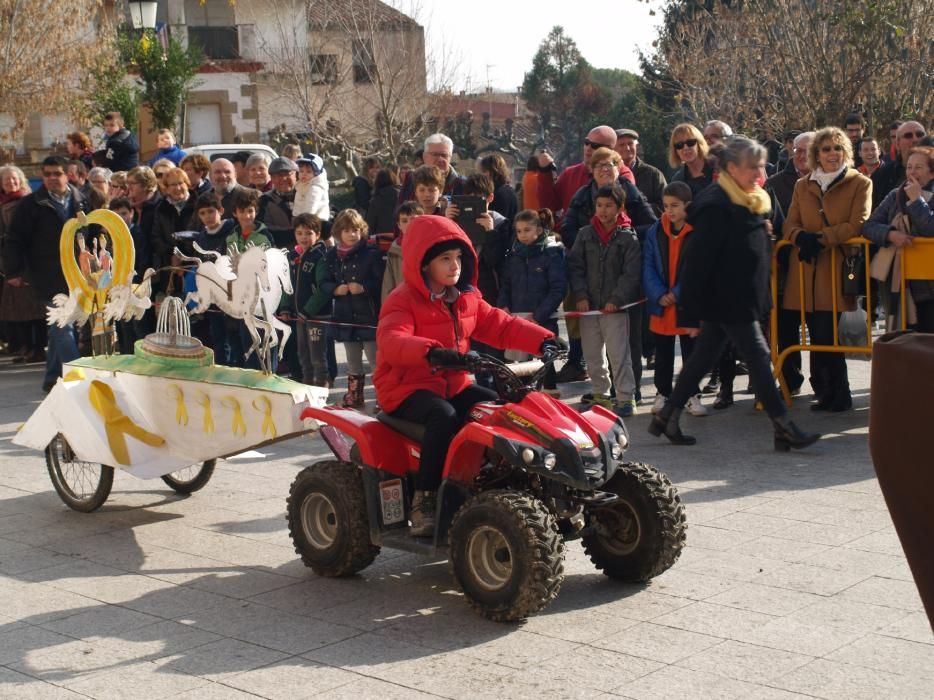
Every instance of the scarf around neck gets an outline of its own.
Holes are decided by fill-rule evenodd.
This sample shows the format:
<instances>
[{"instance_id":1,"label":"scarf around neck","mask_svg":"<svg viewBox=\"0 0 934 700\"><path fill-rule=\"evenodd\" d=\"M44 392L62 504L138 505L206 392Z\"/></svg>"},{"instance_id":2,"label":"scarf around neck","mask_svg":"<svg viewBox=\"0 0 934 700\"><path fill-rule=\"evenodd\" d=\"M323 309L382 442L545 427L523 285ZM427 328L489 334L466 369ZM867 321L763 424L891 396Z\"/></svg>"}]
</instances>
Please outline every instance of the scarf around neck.
<instances>
[{"instance_id":1,"label":"scarf around neck","mask_svg":"<svg viewBox=\"0 0 934 700\"><path fill-rule=\"evenodd\" d=\"M18 200L24 197L28 193L24 190L19 190L15 192L5 193L0 192L0 205L5 204L8 202Z\"/></svg>"},{"instance_id":2,"label":"scarf around neck","mask_svg":"<svg viewBox=\"0 0 934 700\"><path fill-rule=\"evenodd\" d=\"M608 230L604 228L602 223L595 214L591 218L590 223L600 240L604 246L609 245L614 233L621 228L627 228L631 227L631 221L627 215L621 210L617 215L615 225Z\"/></svg>"},{"instance_id":3,"label":"scarf around neck","mask_svg":"<svg viewBox=\"0 0 934 700\"><path fill-rule=\"evenodd\" d=\"M744 191L728 173L721 171L716 183L723 189L733 204L744 207L753 214L764 215L771 211L771 201L767 192L757 184L751 192Z\"/></svg>"},{"instance_id":4,"label":"scarf around neck","mask_svg":"<svg viewBox=\"0 0 934 700\"><path fill-rule=\"evenodd\" d=\"M546 234L543 232L535 241L530 244L525 244L516 239L513 245L513 253L519 257L526 259L542 253L547 245Z\"/></svg>"},{"instance_id":5,"label":"scarf around neck","mask_svg":"<svg viewBox=\"0 0 934 700\"><path fill-rule=\"evenodd\" d=\"M814 171L812 171L809 179L818 183L822 192L826 192L829 187L848 167L846 164L837 170L829 173L822 170L819 165Z\"/></svg>"}]
</instances>

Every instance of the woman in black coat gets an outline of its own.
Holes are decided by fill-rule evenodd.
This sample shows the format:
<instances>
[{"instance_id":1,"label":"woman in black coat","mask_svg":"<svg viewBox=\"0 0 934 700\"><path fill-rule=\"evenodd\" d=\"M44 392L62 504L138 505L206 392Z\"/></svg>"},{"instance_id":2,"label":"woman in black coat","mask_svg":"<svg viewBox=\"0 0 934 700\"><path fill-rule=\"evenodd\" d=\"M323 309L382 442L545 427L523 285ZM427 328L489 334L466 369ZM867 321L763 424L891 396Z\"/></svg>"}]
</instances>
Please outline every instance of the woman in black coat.
<instances>
[{"instance_id":1,"label":"woman in black coat","mask_svg":"<svg viewBox=\"0 0 934 700\"><path fill-rule=\"evenodd\" d=\"M806 447L820 438L819 434L802 432L788 417L786 408L773 377L769 350L758 321L769 311L770 240L766 225L771 204L768 194L756 183L763 176L766 152L763 146L745 137L734 137L719 155L717 186L710 186L692 203L688 219L694 230L683 254L686 260L679 299L679 326L702 328L697 342L666 405L652 420L648 431L657 436L664 434L674 444L694 444L697 440L682 433L678 422L682 409L701 379L719 357L727 341L732 341L749 368L751 383L775 427L775 450Z\"/></svg>"}]
</instances>

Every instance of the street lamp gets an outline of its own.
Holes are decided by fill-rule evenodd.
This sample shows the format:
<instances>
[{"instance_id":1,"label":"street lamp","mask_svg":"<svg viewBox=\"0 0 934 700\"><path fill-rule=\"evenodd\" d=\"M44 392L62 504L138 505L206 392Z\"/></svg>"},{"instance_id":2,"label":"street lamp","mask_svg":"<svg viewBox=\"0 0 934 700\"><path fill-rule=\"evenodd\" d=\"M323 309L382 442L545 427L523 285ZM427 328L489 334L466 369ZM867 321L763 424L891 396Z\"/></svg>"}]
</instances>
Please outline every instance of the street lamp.
<instances>
[{"instance_id":1,"label":"street lamp","mask_svg":"<svg viewBox=\"0 0 934 700\"><path fill-rule=\"evenodd\" d=\"M128 2L130 14L131 23L134 29L155 29L158 2L154 1L144 1L132 0Z\"/></svg>"}]
</instances>

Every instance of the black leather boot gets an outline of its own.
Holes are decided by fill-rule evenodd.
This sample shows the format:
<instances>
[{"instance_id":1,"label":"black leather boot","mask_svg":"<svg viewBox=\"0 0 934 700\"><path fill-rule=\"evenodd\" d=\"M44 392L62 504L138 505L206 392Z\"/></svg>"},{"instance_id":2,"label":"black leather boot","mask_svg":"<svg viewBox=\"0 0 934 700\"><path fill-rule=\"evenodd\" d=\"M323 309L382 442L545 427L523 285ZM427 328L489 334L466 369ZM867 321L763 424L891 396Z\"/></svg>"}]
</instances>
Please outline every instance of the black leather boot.
<instances>
[{"instance_id":1,"label":"black leather boot","mask_svg":"<svg viewBox=\"0 0 934 700\"><path fill-rule=\"evenodd\" d=\"M821 438L821 434L817 433L806 433L796 426L786 415L779 418L773 418L772 421L774 428L774 446L776 451L788 452L791 448L801 449L814 443Z\"/></svg>"},{"instance_id":2,"label":"black leather boot","mask_svg":"<svg viewBox=\"0 0 934 700\"><path fill-rule=\"evenodd\" d=\"M648 428L649 433L657 437L663 434L674 444L679 445L692 445L696 443L696 438L682 433L679 423L680 416L682 412L682 408L674 408L671 403L667 403L663 409L657 414L653 418Z\"/></svg>"}]
</instances>

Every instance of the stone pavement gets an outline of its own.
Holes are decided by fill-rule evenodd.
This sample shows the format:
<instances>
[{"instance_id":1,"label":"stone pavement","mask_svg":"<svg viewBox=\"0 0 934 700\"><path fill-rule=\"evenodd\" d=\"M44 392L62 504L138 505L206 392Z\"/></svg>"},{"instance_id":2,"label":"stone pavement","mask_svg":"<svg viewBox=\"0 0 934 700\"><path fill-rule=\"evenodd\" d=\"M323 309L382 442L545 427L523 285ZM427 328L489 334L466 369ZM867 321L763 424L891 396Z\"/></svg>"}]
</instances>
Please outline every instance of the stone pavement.
<instances>
[{"instance_id":1,"label":"stone pavement","mask_svg":"<svg viewBox=\"0 0 934 700\"><path fill-rule=\"evenodd\" d=\"M522 625L493 624L472 613L455 588L447 564L386 549L359 577L343 580L320 579L303 567L291 548L283 515L288 486L299 468L328 455L320 439L305 438L264 448L265 458L223 461L209 486L188 499L177 496L158 480L143 482L118 472L110 501L95 514L67 510L52 489L41 454L12 446L9 439L41 398L38 367L13 367L2 360L0 379L0 696L20 698L303 698L554 698L560 697L693 698L934 698L934 640L872 472L867 446L869 363L849 361L856 410L842 415L811 415L802 396L794 408L795 419L828 435L817 446L800 453L775 454L766 418L753 410L751 396L740 394L736 406L705 418L684 417L684 426L700 440L693 449L673 446L646 435L648 406L629 423L634 438L629 458L658 464L680 487L689 520L688 544L678 564L646 586L620 585L595 572L577 542L569 546L564 587L554 604ZM649 372L643 381L649 406L654 393Z\"/></svg>"}]
</instances>

